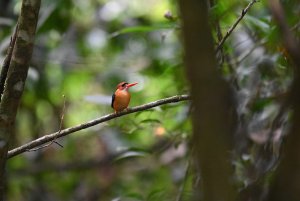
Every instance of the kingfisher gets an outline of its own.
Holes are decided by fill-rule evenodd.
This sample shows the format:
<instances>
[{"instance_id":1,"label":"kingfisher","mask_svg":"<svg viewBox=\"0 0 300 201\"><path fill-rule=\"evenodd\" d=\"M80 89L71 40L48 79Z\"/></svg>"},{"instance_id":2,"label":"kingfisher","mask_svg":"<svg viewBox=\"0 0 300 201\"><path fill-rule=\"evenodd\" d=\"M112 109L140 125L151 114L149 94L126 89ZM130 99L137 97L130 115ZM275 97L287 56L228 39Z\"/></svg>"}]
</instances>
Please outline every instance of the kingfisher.
<instances>
[{"instance_id":1,"label":"kingfisher","mask_svg":"<svg viewBox=\"0 0 300 201\"><path fill-rule=\"evenodd\" d=\"M117 85L117 89L116 90L112 96L112 98L111 107L114 109L115 113L121 112L122 111L128 107L130 100L131 96L129 92L128 91L129 88L138 84L137 82L133 83L122 82Z\"/></svg>"}]
</instances>

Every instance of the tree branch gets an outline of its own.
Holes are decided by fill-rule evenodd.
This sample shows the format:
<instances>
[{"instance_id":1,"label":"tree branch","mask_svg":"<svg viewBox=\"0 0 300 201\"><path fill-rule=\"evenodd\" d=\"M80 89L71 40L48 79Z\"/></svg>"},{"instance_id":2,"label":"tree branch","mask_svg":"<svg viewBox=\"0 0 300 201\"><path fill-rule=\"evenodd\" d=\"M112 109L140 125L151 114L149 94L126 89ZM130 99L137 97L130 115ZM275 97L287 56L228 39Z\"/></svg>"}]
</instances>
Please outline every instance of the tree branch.
<instances>
[{"instance_id":1,"label":"tree branch","mask_svg":"<svg viewBox=\"0 0 300 201\"><path fill-rule=\"evenodd\" d=\"M75 161L63 163L56 163L58 162L50 163L45 162L37 163L33 163L28 166L21 168L13 169L9 172L13 172L10 176L24 176L48 173L66 172L75 171L83 171L87 170L89 171L94 168L98 169L105 166L109 165L116 161L126 153L132 151L129 149L124 149L126 150L121 150L115 153L107 153L103 156L96 156L92 159L82 160L82 159ZM142 150L146 153L150 153L156 155L158 155L162 153L172 146L176 143L171 139L164 138L159 140L154 144L150 147Z\"/></svg>"},{"instance_id":2,"label":"tree branch","mask_svg":"<svg viewBox=\"0 0 300 201\"><path fill-rule=\"evenodd\" d=\"M190 96L188 95L176 95L178 96L173 96L168 98L162 99L142 105L134 107L116 114L109 114L101 117L82 124L62 130L51 134L46 135L30 142L14 149L9 151L8 154L7 158L11 158L15 156L25 152L31 149L44 144L51 141L78 131L91 127L96 125L110 120L119 117L133 113L145 110L162 105L170 103L180 102L181 101L190 100Z\"/></svg>"},{"instance_id":3,"label":"tree branch","mask_svg":"<svg viewBox=\"0 0 300 201\"><path fill-rule=\"evenodd\" d=\"M240 15L233 25L232 25L226 33L225 35L219 43L215 51L217 52L221 50L224 44L227 39L231 34L236 27L239 23L244 17L251 7L257 2L259 1L257 0L252 0L247 6L247 7L243 9Z\"/></svg>"}]
</instances>

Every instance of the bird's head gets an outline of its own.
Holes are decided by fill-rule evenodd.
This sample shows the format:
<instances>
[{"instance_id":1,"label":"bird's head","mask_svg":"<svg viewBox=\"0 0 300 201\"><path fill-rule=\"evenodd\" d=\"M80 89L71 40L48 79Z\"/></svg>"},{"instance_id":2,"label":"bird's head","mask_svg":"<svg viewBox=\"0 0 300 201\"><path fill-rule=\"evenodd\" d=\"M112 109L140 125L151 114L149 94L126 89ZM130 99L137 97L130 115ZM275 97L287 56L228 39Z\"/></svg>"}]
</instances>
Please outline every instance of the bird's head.
<instances>
[{"instance_id":1,"label":"bird's head","mask_svg":"<svg viewBox=\"0 0 300 201\"><path fill-rule=\"evenodd\" d=\"M135 84L139 84L137 82L133 83L122 82L117 85L117 89L122 90L127 90L131 87L137 85Z\"/></svg>"}]
</instances>

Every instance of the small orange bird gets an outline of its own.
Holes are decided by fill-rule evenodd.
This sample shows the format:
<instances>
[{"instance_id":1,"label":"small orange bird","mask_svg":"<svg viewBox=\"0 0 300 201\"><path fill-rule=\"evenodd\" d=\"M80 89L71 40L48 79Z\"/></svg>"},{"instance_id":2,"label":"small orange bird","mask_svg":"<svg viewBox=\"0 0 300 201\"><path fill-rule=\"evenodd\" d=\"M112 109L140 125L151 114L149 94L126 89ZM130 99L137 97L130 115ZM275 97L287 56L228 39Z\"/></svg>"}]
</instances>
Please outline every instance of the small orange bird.
<instances>
[{"instance_id":1,"label":"small orange bird","mask_svg":"<svg viewBox=\"0 0 300 201\"><path fill-rule=\"evenodd\" d=\"M122 82L117 85L117 88L115 92L112 96L112 98L111 107L114 109L115 113L121 112L122 111L128 107L130 100L131 96L129 92L128 91L129 88L139 83L132 83Z\"/></svg>"}]
</instances>

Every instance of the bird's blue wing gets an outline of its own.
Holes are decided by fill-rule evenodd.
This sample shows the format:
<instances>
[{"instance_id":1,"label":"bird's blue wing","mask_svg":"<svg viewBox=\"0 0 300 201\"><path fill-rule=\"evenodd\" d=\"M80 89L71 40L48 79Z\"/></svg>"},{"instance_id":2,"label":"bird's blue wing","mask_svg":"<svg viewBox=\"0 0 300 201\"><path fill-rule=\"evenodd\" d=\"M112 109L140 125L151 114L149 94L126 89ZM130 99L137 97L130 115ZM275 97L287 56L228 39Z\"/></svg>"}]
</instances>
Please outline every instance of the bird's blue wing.
<instances>
[{"instance_id":1,"label":"bird's blue wing","mask_svg":"<svg viewBox=\"0 0 300 201\"><path fill-rule=\"evenodd\" d=\"M113 105L115 98L115 92L112 96L111 106L113 109Z\"/></svg>"}]
</instances>

